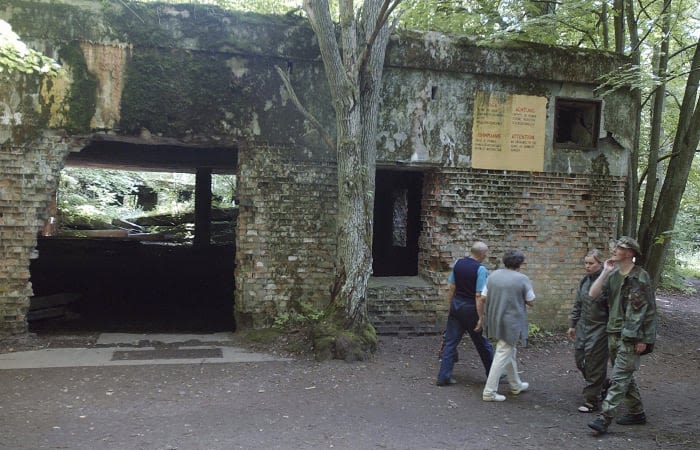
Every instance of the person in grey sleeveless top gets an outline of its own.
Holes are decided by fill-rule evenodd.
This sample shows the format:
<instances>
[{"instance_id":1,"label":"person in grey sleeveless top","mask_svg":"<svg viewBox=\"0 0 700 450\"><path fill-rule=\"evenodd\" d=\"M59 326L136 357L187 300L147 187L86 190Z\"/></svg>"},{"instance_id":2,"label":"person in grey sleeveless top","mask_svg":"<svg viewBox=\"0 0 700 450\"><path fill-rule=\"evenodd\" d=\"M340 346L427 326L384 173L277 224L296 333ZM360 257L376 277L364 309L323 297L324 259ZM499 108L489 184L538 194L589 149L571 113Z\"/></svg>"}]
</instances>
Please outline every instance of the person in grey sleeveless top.
<instances>
[{"instance_id":1,"label":"person in grey sleeveless top","mask_svg":"<svg viewBox=\"0 0 700 450\"><path fill-rule=\"evenodd\" d=\"M526 306L533 306L535 296L530 279L519 271L525 259L524 254L519 250L507 250L502 260L505 268L494 271L488 278L486 287L482 294L485 299L485 315L483 319L484 331L489 339L497 341L494 358L482 396L483 401L495 401L500 402L507 400L505 396L498 393L499 378L505 372L512 394L517 395L529 388L529 383L522 381L518 375L516 345L520 343L527 344L528 326Z\"/></svg>"}]
</instances>

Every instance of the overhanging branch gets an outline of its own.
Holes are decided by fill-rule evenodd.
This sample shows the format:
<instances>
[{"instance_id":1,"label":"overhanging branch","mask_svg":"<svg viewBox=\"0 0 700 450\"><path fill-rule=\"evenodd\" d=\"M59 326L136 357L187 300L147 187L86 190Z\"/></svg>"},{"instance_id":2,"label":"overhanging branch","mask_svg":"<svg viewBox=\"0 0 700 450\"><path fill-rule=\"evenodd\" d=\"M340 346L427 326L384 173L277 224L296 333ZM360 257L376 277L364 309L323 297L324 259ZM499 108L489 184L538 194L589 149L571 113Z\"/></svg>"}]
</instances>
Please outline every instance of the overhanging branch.
<instances>
[{"instance_id":1,"label":"overhanging branch","mask_svg":"<svg viewBox=\"0 0 700 450\"><path fill-rule=\"evenodd\" d=\"M286 72L282 70L279 66L274 66L281 79L289 95L292 102L307 120L318 130L326 144L334 153L336 148L333 141L321 123L302 105L295 92L291 84L291 82Z\"/></svg>"},{"instance_id":2,"label":"overhanging branch","mask_svg":"<svg viewBox=\"0 0 700 450\"><path fill-rule=\"evenodd\" d=\"M657 162L657 164L667 159L669 159L677 156L681 153L679 152L673 152L675 153L670 153L658 158L656 162ZM640 190L643 185L648 172L648 168L643 171L643 172L640 178L637 189ZM694 153L700 153L700 149L696 149Z\"/></svg>"}]
</instances>

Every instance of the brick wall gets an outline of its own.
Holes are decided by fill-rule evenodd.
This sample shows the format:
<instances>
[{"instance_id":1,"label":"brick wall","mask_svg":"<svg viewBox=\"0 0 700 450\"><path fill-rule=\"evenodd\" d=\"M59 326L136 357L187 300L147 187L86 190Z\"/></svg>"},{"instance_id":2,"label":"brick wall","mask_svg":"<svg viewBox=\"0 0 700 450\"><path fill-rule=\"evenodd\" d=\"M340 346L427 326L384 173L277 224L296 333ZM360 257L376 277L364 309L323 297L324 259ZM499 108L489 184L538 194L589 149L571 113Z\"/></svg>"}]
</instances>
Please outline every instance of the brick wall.
<instances>
[{"instance_id":1,"label":"brick wall","mask_svg":"<svg viewBox=\"0 0 700 450\"><path fill-rule=\"evenodd\" d=\"M501 258L504 251L510 248L518 248L524 251L526 258L522 271L532 279L537 297L537 304L530 312L530 322L546 329L564 328L572 305L578 281L584 273L582 259L590 248L597 247L607 251L608 240L616 235L616 225L624 204L624 179L614 177L600 178L589 175L574 175L550 173L487 171L468 169L447 169L427 175L424 187L422 233L420 239L419 271L422 276L436 285L445 285L451 262L467 253L472 241L477 239L484 240L490 247L489 257L485 263L490 270L502 267ZM446 308L446 303L438 301L436 306Z\"/></svg>"},{"instance_id":2,"label":"brick wall","mask_svg":"<svg viewBox=\"0 0 700 450\"><path fill-rule=\"evenodd\" d=\"M382 334L421 334L438 332L444 325L447 307L445 298L451 262L465 254L475 239L485 240L491 248L486 264L490 271L502 266L500 259L506 248L520 248L527 256L522 271L532 278L538 299L536 307L531 310L530 321L548 330L565 327L578 281L583 274L582 258L591 247L607 248L608 239L615 235L615 225L623 205L624 179L550 173L510 172L467 169L443 169L425 173L422 206L422 230L419 242L419 277L372 278L368 288L368 311L374 326ZM299 300L321 306L327 299L333 271L336 166L332 162L316 164L291 157L291 150L282 147L258 146L241 150L239 185L240 216L237 241L236 312L239 326L268 327L277 315L288 310Z\"/></svg>"},{"instance_id":3,"label":"brick wall","mask_svg":"<svg viewBox=\"0 0 700 450\"><path fill-rule=\"evenodd\" d=\"M286 147L262 145L251 145L240 148L238 187L239 215L236 242L236 313L237 325L243 327L256 327L269 326L277 315L294 308L296 302L305 302L318 306L327 301L333 276L334 238L336 207L336 167L334 163L312 163L302 157L294 156L294 150Z\"/></svg>"},{"instance_id":4,"label":"brick wall","mask_svg":"<svg viewBox=\"0 0 700 450\"><path fill-rule=\"evenodd\" d=\"M368 313L377 333L403 336L410 335L434 334L440 332L444 327L446 315L443 307L446 303L445 296L438 296L436 287L420 277L396 277L376 278L370 279L367 292L368 306Z\"/></svg>"},{"instance_id":5,"label":"brick wall","mask_svg":"<svg viewBox=\"0 0 700 450\"><path fill-rule=\"evenodd\" d=\"M26 313L32 293L29 268L30 256L36 245L38 232L42 229L51 197L58 182L58 176L63 158L69 150L61 138L47 134L38 141L26 146L16 146L4 145L0 146L0 262L0 335L17 334L27 332Z\"/></svg>"}]
</instances>

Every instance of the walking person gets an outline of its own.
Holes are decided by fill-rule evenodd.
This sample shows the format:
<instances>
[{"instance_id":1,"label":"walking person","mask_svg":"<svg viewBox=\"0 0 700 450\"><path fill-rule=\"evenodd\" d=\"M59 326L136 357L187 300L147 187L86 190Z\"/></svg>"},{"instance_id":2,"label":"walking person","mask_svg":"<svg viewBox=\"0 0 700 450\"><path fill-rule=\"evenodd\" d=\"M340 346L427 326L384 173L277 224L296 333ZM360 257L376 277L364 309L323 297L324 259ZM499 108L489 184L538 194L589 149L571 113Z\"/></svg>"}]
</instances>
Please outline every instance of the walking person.
<instances>
[{"instance_id":1,"label":"walking person","mask_svg":"<svg viewBox=\"0 0 700 450\"><path fill-rule=\"evenodd\" d=\"M482 395L483 401L505 401L506 397L498 393L499 379L505 371L512 395L517 395L529 388L529 383L522 381L518 374L516 345L520 342L526 344L528 332L527 312L526 307L534 304L535 296L530 279L519 271L525 259L524 254L518 250L508 250L504 255L502 260L505 268L494 271L488 278L486 288L482 293L485 298L485 304L484 331L489 338L497 341L494 357Z\"/></svg>"},{"instance_id":2,"label":"walking person","mask_svg":"<svg viewBox=\"0 0 700 450\"><path fill-rule=\"evenodd\" d=\"M574 340L574 353L576 366L583 376L586 383L582 391L583 403L578 409L579 412L588 413L596 411L600 408L600 404L605 395L607 386L608 342L606 329L608 317L608 310L607 299L603 293L595 298L589 296L589 291L592 283L601 275L604 258L602 252L598 249L592 249L584 258L585 275L580 280L575 301L570 317L570 327L567 332L569 339Z\"/></svg>"},{"instance_id":3,"label":"walking person","mask_svg":"<svg viewBox=\"0 0 700 450\"><path fill-rule=\"evenodd\" d=\"M634 373L640 368L641 355L648 353L652 350L656 337L657 312L654 292L649 275L642 267L635 264L634 258L641 255L639 244L631 237L623 236L616 242L612 258L605 261L601 274L591 286L589 293L590 297L596 297L602 293L608 297L609 317L607 324L608 344L612 366L611 385L603 402L601 414L587 425L599 434L606 433L618 407L623 401L627 408L627 414L617 419L616 423L623 425L641 425L646 423L646 416Z\"/></svg>"},{"instance_id":4,"label":"walking person","mask_svg":"<svg viewBox=\"0 0 700 450\"><path fill-rule=\"evenodd\" d=\"M488 275L488 271L482 263L487 255L488 247L484 242L478 241L473 243L469 255L456 261L449 278L450 288L448 295L449 311L444 337L444 345L436 385L441 386L451 385L457 383L452 374L457 352L457 348L465 332L468 333L481 359L488 376L493 357L493 348L491 344L481 333L481 324L479 311L483 309L481 293L485 286Z\"/></svg>"}]
</instances>

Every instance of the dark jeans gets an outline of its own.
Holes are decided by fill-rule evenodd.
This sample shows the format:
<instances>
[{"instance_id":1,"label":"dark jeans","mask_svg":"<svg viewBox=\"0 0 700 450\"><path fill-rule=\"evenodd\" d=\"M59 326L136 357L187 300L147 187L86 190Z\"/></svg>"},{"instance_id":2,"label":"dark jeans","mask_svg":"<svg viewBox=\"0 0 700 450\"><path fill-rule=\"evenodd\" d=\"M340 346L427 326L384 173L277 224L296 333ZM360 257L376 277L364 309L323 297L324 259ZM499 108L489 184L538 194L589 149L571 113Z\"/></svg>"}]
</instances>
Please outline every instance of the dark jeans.
<instances>
[{"instance_id":1,"label":"dark jeans","mask_svg":"<svg viewBox=\"0 0 700 450\"><path fill-rule=\"evenodd\" d=\"M439 373L437 377L438 381L445 381L451 379L454 363L454 355L461 340L465 332L468 333L482 361L487 377L489 372L493 358L493 347L489 341L479 332L474 331L478 321L478 316L475 305L471 304L459 299L453 299L447 321L445 333L445 346L440 365Z\"/></svg>"}]
</instances>

